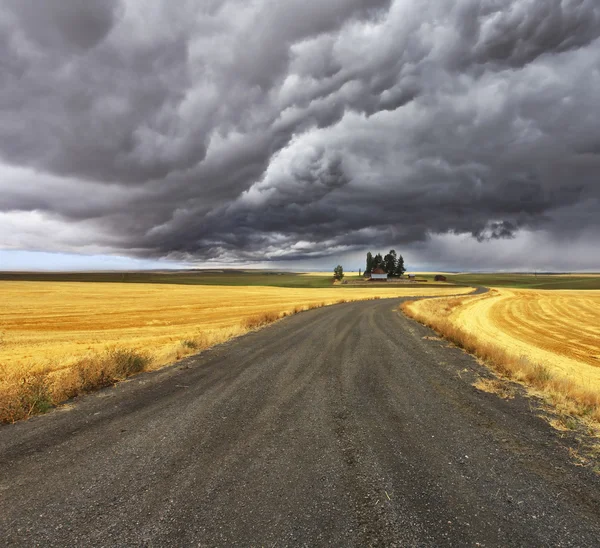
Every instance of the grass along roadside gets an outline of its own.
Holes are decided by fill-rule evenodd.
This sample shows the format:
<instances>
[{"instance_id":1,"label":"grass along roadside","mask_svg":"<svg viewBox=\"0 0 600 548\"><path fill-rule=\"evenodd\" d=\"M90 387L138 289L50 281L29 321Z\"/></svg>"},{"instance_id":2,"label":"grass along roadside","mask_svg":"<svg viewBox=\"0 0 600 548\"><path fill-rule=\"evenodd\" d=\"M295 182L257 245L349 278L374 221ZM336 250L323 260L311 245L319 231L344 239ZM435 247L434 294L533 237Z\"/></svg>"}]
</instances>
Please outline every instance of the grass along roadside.
<instances>
[{"instance_id":1,"label":"grass along roadside","mask_svg":"<svg viewBox=\"0 0 600 548\"><path fill-rule=\"evenodd\" d=\"M115 346L98 353L90 353L67 367L51 370L47 367L14 366L0 365L0 422L11 423L45 412L70 399L114 384L140 372L154 370L254 330L262 328L285 317L321 307L347 302L345 298L334 302L313 303L306 305L299 305L283 312L269 311L245 317L238 325L229 328L208 330L183 339L167 351L152 355L133 349ZM371 299L380 299L378 295Z\"/></svg>"},{"instance_id":2,"label":"grass along roadside","mask_svg":"<svg viewBox=\"0 0 600 548\"><path fill-rule=\"evenodd\" d=\"M500 378L520 383L526 387L534 394L543 398L559 415L559 423L552 423L556 428L573 429L576 424L575 418L580 421L596 436L600 436L600 391L590 387L574 378L569 378L555 369L544 364L532 361L523 355L519 355L510 351L501 343L484 337L459 325L453 315L462 308L473 304L475 300L488 299L494 296L493 291L485 295L472 297L444 298L404 302L400 308L406 315L431 328L444 338L478 358L495 372ZM480 387L492 392L493 386Z\"/></svg>"},{"instance_id":3,"label":"grass along roadside","mask_svg":"<svg viewBox=\"0 0 600 548\"><path fill-rule=\"evenodd\" d=\"M52 372L44 368L12 367L0 366L0 422L12 422L45 412L56 405L73 397L111 385L132 375L147 369L152 362L148 356L132 350L120 348L111 348L100 354L88 355L72 366L58 371Z\"/></svg>"}]
</instances>

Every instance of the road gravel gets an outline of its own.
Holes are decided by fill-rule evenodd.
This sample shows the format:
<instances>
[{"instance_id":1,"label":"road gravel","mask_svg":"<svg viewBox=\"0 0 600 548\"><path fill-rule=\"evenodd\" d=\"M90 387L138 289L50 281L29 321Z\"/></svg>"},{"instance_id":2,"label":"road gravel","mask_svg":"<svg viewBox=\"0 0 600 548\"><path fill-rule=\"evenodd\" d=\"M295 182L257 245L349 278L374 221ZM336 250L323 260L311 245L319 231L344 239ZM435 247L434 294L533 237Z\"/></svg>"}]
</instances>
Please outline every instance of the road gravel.
<instances>
[{"instance_id":1,"label":"road gravel","mask_svg":"<svg viewBox=\"0 0 600 548\"><path fill-rule=\"evenodd\" d=\"M399 299L349 303L302 313L156 372L145 374L32 420L0 428L0 545L18 546L598 546L600 537L600 480L590 467L577 465L573 437L554 430L540 417L536 403L518 393L510 400L477 390L471 383L489 373L470 356L436 338L433 332L397 313Z\"/></svg>"}]
</instances>

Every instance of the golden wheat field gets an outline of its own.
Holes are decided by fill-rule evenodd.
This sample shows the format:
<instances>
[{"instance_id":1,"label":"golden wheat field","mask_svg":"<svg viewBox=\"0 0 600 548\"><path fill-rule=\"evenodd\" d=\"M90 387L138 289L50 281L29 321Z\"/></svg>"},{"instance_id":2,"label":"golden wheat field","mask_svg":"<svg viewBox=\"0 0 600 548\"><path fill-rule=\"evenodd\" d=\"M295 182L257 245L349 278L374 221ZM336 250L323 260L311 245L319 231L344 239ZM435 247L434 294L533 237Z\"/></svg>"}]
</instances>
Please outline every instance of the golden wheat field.
<instances>
[{"instance_id":1,"label":"golden wheat field","mask_svg":"<svg viewBox=\"0 0 600 548\"><path fill-rule=\"evenodd\" d=\"M164 363L175 357L169 351L180 342L202 334L225 333L230 336L246 331L245 321L250 317L264 313L290 313L297 309L330 304L343 300L356 300L376 296L389 297L413 295L438 295L469 292L463 288L427 288L327 289L221 286L186 286L180 285L25 282L0 282L0 291L3 303L0 312L0 363L43 363L51 368L60 368L78 359L82 354L103 349L108 345L117 344L153 353L155 357Z\"/></svg>"},{"instance_id":2,"label":"golden wheat field","mask_svg":"<svg viewBox=\"0 0 600 548\"><path fill-rule=\"evenodd\" d=\"M543 364L560 374L578 381L584 386L600 390L600 291L539 291L520 289L502 289L468 303L454 310L450 317L452 321L471 333L475 333L489 341L494 341L516 355L524 356L532 362Z\"/></svg>"},{"instance_id":3,"label":"golden wheat field","mask_svg":"<svg viewBox=\"0 0 600 548\"><path fill-rule=\"evenodd\" d=\"M494 365L502 374L530 385L550 396L551 401L568 414L583 416L600 423L600 291L590 290L583 291L571 290L550 291L521 289L494 289L482 296L439 299L409 303L402 308L412 317L434 328L451 340Z\"/></svg>"},{"instance_id":4,"label":"golden wheat field","mask_svg":"<svg viewBox=\"0 0 600 548\"><path fill-rule=\"evenodd\" d=\"M55 282L7 282L0 282L0 419L11 420L32 414L38 408L39 390L53 403L125 377L138 370L156 368L173 362L178 359L271 322L285 315L346 300L417 295L439 295L469 292L470 288L377 288L351 289L336 287L320 289L267 287ZM38 392L23 394L22 387L40 384Z\"/></svg>"}]
</instances>

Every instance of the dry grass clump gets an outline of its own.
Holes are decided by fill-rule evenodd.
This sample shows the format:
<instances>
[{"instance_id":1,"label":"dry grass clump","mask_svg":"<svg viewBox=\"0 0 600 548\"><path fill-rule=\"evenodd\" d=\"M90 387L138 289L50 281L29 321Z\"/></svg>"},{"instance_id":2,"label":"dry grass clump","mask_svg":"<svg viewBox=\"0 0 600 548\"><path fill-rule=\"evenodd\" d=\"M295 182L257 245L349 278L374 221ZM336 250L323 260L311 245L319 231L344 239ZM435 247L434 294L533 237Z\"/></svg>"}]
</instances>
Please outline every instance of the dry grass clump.
<instances>
[{"instance_id":1,"label":"dry grass clump","mask_svg":"<svg viewBox=\"0 0 600 548\"><path fill-rule=\"evenodd\" d=\"M115 383L147 369L152 362L151 358L134 350L112 348L103 353L88 356L70 367L59 370L48 376L53 403L55 404Z\"/></svg>"},{"instance_id":2,"label":"dry grass clump","mask_svg":"<svg viewBox=\"0 0 600 548\"><path fill-rule=\"evenodd\" d=\"M263 313L245 318L242 322L243 327L249 330L260 328L276 321L281 318L280 313L272 312L263 312Z\"/></svg>"},{"instance_id":3,"label":"dry grass clump","mask_svg":"<svg viewBox=\"0 0 600 548\"><path fill-rule=\"evenodd\" d=\"M3 364L0 368L0 375L2 379L0 383L0 422L12 422L36 414L46 412L52 405L51 393L48 381L48 372L44 370L32 370L24 368L9 368Z\"/></svg>"},{"instance_id":4,"label":"dry grass clump","mask_svg":"<svg viewBox=\"0 0 600 548\"><path fill-rule=\"evenodd\" d=\"M566 377L546 365L535 363L526 357L514 354L496 342L487 339L456 324L451 317L457 308L470 303L471 299L435 299L428 301L414 301L403 303L400 308L406 315L431 328L457 346L474 355L491 367L503 378L521 383L533 389L535 393L545 398L562 416L582 418L600 434L600 392L582 385L575 379Z\"/></svg>"},{"instance_id":5,"label":"dry grass clump","mask_svg":"<svg viewBox=\"0 0 600 548\"><path fill-rule=\"evenodd\" d=\"M90 355L69 367L56 371L49 371L47 367L36 368L26 367L10 367L3 365L0 369L0 422L14 422L41 413L66 400L112 384L147 369L151 362L149 357L133 350L113 348L101 354Z\"/></svg>"},{"instance_id":6,"label":"dry grass clump","mask_svg":"<svg viewBox=\"0 0 600 548\"><path fill-rule=\"evenodd\" d=\"M480 378L472 385L476 388L481 391L493 394L495 394L504 399L511 399L514 397L514 393L509 384L496 379L492 379Z\"/></svg>"}]
</instances>

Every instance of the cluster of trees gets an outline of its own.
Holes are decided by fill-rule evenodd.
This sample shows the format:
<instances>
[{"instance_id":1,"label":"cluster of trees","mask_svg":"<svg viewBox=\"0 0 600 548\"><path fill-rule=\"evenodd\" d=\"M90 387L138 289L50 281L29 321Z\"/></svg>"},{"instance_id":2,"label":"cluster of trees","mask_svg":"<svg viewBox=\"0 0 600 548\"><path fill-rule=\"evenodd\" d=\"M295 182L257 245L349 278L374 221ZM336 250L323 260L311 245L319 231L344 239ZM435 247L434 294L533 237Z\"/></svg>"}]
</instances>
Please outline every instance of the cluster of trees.
<instances>
[{"instance_id":1,"label":"cluster of trees","mask_svg":"<svg viewBox=\"0 0 600 548\"><path fill-rule=\"evenodd\" d=\"M372 271L378 268L383 269L389 276L400 277L406 272L402 255L398 256L397 255L395 250L390 250L390 252L384 256L379 253L373 256L371 252L368 252L366 258L366 265L365 274L371 274Z\"/></svg>"},{"instance_id":2,"label":"cluster of trees","mask_svg":"<svg viewBox=\"0 0 600 548\"><path fill-rule=\"evenodd\" d=\"M343 268L341 265L337 265L334 269L334 278L338 280L342 280L345 274L344 273Z\"/></svg>"}]
</instances>

